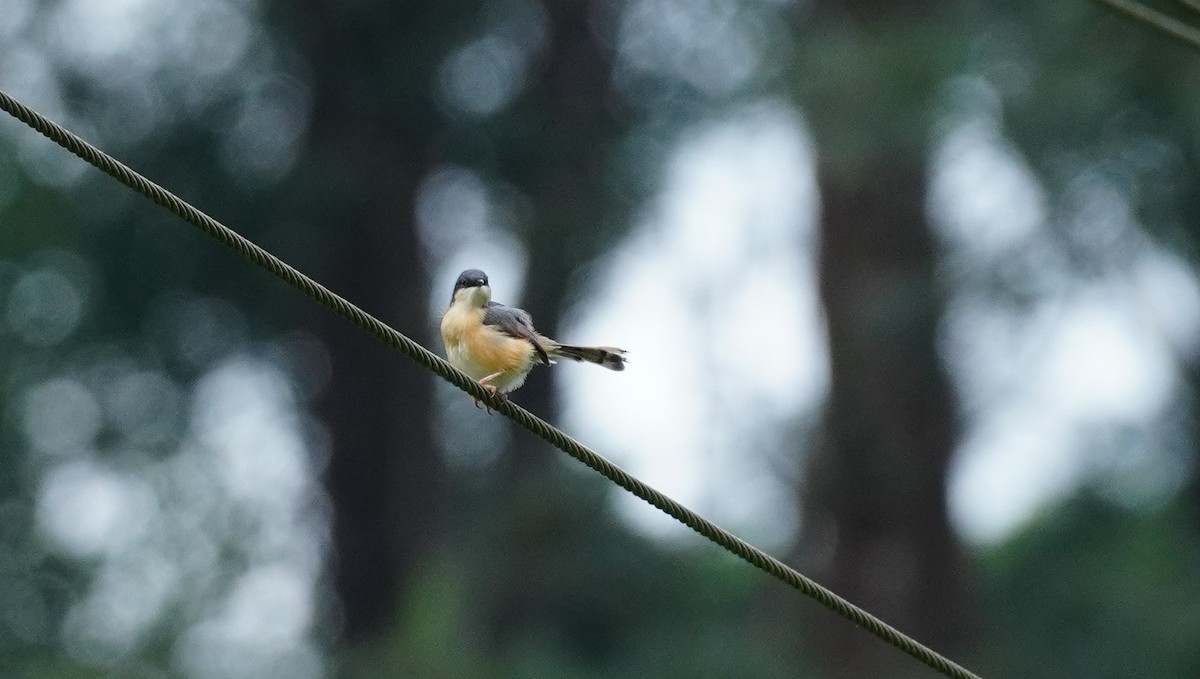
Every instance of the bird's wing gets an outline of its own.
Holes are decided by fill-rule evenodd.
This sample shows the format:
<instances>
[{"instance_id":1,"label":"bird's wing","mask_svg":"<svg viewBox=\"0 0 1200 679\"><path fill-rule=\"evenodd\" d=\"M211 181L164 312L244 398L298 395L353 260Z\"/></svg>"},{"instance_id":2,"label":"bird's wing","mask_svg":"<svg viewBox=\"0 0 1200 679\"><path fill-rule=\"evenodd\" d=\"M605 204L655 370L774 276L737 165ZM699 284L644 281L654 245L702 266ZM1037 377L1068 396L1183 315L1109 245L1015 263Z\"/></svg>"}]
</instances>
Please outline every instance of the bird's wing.
<instances>
[{"instance_id":1,"label":"bird's wing","mask_svg":"<svg viewBox=\"0 0 1200 679\"><path fill-rule=\"evenodd\" d=\"M537 355L542 363L549 365L550 361L545 349L539 341L539 337L534 328L531 316L524 310L503 305L490 300L485 308L483 324L494 326L509 336L528 341L532 344Z\"/></svg>"}]
</instances>

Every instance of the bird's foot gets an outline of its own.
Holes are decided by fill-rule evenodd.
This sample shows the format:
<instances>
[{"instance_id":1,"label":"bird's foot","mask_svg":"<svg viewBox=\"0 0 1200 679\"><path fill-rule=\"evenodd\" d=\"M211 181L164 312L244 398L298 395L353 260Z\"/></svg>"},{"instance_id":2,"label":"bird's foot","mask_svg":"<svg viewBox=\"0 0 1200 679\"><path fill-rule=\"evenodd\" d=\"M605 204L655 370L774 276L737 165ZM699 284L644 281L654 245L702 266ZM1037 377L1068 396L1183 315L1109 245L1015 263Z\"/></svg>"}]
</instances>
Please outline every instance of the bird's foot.
<instances>
[{"instance_id":1,"label":"bird's foot","mask_svg":"<svg viewBox=\"0 0 1200 679\"><path fill-rule=\"evenodd\" d=\"M499 372L479 380L480 385L489 391L494 402L499 403L507 400L507 396L496 387L487 381L499 375ZM490 416L493 412L489 404L484 403L484 407ZM480 407L481 400L477 399L473 399L477 408Z\"/></svg>"}]
</instances>

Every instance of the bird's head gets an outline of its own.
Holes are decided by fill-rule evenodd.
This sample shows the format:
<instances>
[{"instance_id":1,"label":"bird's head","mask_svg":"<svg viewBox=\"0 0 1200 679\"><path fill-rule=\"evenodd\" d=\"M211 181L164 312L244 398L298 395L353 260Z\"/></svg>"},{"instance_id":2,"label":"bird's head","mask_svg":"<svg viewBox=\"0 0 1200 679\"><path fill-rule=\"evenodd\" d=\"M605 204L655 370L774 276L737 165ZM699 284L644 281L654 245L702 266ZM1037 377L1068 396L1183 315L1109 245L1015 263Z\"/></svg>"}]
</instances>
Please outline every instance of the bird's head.
<instances>
[{"instance_id":1,"label":"bird's head","mask_svg":"<svg viewBox=\"0 0 1200 679\"><path fill-rule=\"evenodd\" d=\"M474 306L483 307L491 298L491 291L487 276L483 271L476 269L468 269L460 274L456 281L452 294L451 304L460 303L466 303Z\"/></svg>"}]
</instances>

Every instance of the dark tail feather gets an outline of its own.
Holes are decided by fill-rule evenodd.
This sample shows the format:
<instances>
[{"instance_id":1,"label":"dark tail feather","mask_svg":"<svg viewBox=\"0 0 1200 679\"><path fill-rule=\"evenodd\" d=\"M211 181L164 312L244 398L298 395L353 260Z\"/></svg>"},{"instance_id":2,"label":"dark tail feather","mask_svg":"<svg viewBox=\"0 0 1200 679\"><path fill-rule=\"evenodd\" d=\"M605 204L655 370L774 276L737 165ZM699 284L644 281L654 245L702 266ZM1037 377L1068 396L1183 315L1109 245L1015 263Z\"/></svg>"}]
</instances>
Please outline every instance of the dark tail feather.
<instances>
[{"instance_id":1,"label":"dark tail feather","mask_svg":"<svg viewBox=\"0 0 1200 679\"><path fill-rule=\"evenodd\" d=\"M625 351L621 349L612 347L584 347L569 345L558 345L551 353L552 355L577 361L594 363L615 371L624 371L626 361L624 357Z\"/></svg>"}]
</instances>

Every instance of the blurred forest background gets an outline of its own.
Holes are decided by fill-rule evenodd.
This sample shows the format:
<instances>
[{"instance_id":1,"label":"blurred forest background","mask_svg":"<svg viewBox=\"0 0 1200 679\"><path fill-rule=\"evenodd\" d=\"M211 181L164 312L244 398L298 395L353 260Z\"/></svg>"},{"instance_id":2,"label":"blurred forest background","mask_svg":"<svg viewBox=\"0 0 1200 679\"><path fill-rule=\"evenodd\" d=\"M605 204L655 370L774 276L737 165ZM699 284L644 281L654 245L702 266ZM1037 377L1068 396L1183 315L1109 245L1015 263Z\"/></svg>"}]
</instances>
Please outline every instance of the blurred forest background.
<instances>
[{"instance_id":1,"label":"blurred forest background","mask_svg":"<svg viewBox=\"0 0 1200 679\"><path fill-rule=\"evenodd\" d=\"M546 335L629 348L632 364L621 375L573 365L538 371L514 398L641 476L974 671L989 677L1200 677L1200 482L1195 474L1200 340L1200 88L1200 55L1092 2L813 0L441 0L437 2L224 0L0 0L0 88L70 128L440 354L434 328L459 269L485 268L499 300L529 309ZM931 677L929 670L674 525L506 421L472 409L469 399L6 116L0 141L0 676L25 678L126 677ZM1189 21L1184 4L1160 6Z\"/></svg>"}]
</instances>

